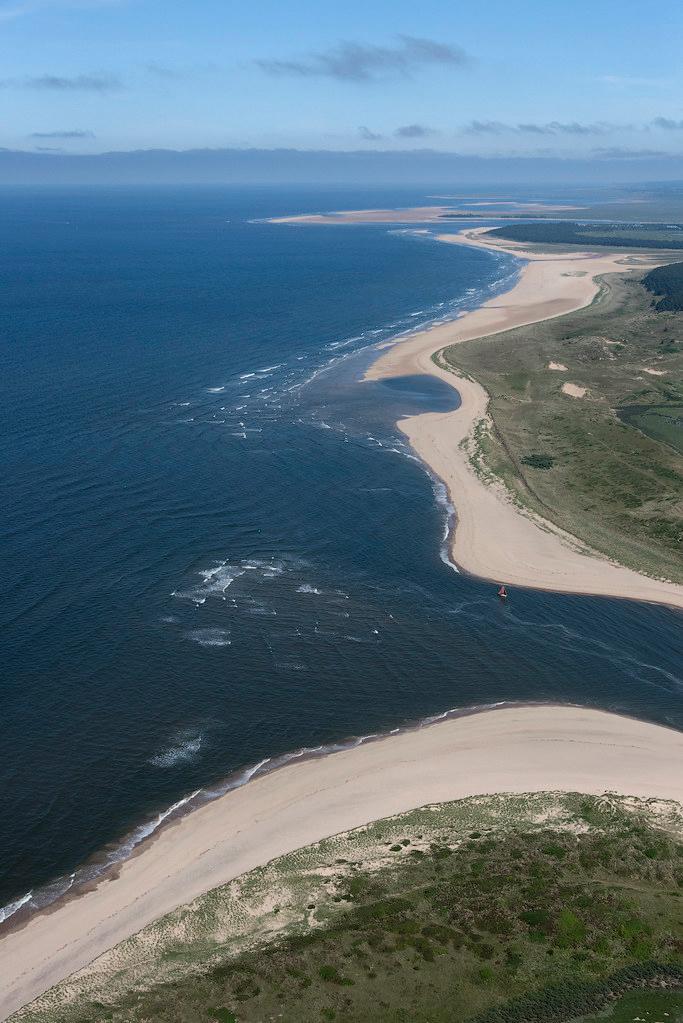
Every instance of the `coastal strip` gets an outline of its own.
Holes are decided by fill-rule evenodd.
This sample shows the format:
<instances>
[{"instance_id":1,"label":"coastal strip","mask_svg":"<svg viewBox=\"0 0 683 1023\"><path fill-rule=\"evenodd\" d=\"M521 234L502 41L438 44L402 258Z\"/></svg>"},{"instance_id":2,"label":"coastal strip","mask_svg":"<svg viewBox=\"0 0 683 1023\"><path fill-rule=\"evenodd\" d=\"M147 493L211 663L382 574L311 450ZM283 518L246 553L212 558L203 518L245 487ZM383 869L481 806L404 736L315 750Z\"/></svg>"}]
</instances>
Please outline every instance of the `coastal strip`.
<instances>
[{"instance_id":1,"label":"coastal strip","mask_svg":"<svg viewBox=\"0 0 683 1023\"><path fill-rule=\"evenodd\" d=\"M683 802L683 772L676 769L683 760L683 735L678 731L597 710L556 706L504 708L446 720L314 760L296 762L256 779L176 821L122 865L117 876L47 912L35 914L23 925L0 937L0 1019L4 1019L144 926L200 895L272 859L335 834L430 803L504 792L575 791L599 795L607 791Z\"/></svg>"},{"instance_id":2,"label":"coastal strip","mask_svg":"<svg viewBox=\"0 0 683 1023\"><path fill-rule=\"evenodd\" d=\"M421 374L435 375L458 390L462 402L457 410L444 413L427 413L401 419L399 426L416 453L445 485L456 512L456 526L450 537L451 555L456 566L474 575L509 584L554 591L626 598L683 608L683 586L645 576L609 560L551 523L516 506L503 486L483 482L471 467L467 447L475 429L487 416L488 394L476 381L459 376L434 359L444 347L566 314L590 304L599 292L601 276L659 264L656 257L618 252L542 253L527 251L513 243L502 245L486 240L482 227L458 234L442 234L437 237L444 243L473 245L525 259L515 286L455 320L416 333L383 352L366 373L366 380Z\"/></svg>"}]
</instances>

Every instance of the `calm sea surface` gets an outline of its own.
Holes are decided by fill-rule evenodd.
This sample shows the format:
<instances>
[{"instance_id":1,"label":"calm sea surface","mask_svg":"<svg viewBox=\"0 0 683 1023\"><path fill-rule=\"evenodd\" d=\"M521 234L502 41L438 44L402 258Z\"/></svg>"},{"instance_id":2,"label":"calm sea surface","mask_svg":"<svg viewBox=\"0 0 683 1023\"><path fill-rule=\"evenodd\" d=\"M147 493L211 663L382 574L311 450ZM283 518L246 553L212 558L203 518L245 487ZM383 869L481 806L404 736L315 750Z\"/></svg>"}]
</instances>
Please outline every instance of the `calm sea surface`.
<instances>
[{"instance_id":1,"label":"calm sea surface","mask_svg":"<svg viewBox=\"0 0 683 1023\"><path fill-rule=\"evenodd\" d=\"M613 709L681 727L681 618L672 611L613 601L517 591L503 608L490 585L457 574L446 558L444 540L449 514L442 492L396 436L395 419L416 410L454 407L458 395L441 383L420 377L380 384L358 383L372 344L475 304L508 283L516 265L502 256L439 244L427 235L381 227L273 226L252 220L297 211L425 202L422 193L187 190L0 192L0 284L2 560L0 719L0 906L41 905L69 886L75 868L99 851L119 857L173 805L199 789L214 791L267 758L401 726L454 708L508 701L566 701Z\"/></svg>"}]
</instances>

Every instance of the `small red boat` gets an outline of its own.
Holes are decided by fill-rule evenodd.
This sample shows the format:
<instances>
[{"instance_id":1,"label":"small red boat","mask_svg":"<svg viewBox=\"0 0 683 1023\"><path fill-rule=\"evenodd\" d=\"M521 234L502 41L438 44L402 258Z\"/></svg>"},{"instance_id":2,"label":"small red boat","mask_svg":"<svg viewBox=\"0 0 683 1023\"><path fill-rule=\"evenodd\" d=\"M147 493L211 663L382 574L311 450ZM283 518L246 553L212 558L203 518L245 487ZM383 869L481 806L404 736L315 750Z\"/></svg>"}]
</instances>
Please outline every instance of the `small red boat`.
<instances>
[{"instance_id":1,"label":"small red boat","mask_svg":"<svg viewBox=\"0 0 683 1023\"><path fill-rule=\"evenodd\" d=\"M498 590L497 594L500 599L506 599L508 595L506 589L504 585L501 585Z\"/></svg>"}]
</instances>

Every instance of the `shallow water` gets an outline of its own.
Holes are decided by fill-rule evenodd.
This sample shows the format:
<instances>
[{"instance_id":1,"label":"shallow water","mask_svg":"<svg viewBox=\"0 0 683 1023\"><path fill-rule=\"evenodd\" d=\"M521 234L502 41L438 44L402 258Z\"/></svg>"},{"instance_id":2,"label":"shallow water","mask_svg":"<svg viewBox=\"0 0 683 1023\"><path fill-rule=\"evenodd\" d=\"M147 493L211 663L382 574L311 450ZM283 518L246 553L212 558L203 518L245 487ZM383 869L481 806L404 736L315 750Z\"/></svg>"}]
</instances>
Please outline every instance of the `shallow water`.
<instances>
[{"instance_id":1,"label":"shallow water","mask_svg":"<svg viewBox=\"0 0 683 1023\"><path fill-rule=\"evenodd\" d=\"M676 612L609 600L515 591L502 607L492 586L457 573L448 561L444 534L449 514L443 490L408 451L394 422L406 413L457 407L457 393L439 380L422 377L359 383L374 343L475 304L515 272L511 260L379 226L345 228L277 227L249 220L294 211L425 201L418 194L345 195L187 190L0 194L0 336L5 367L2 404L3 576L0 784L0 904L64 876L39 902L64 888L77 864L142 824L147 831L174 803L268 757L394 727L453 708L506 701L559 700L616 709L681 727L680 617Z\"/></svg>"}]
</instances>

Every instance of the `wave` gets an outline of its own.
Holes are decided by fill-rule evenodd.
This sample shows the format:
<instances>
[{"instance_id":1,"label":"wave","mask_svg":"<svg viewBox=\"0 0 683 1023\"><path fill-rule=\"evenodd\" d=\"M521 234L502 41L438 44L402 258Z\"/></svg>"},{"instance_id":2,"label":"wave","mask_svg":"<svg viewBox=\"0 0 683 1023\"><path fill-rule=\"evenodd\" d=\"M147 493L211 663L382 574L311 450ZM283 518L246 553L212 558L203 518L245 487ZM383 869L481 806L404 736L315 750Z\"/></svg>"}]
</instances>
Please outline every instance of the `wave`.
<instances>
[{"instance_id":1,"label":"wave","mask_svg":"<svg viewBox=\"0 0 683 1023\"><path fill-rule=\"evenodd\" d=\"M291 570L309 568L309 563L304 559L291 554L280 557L262 558L250 558L235 562L224 560L219 561L209 568L199 570L196 574L201 580L198 584L186 589L172 591L171 596L181 600L188 600L200 606L206 603L207 599L216 599L227 600L226 592L236 580L246 576L260 581L274 579ZM204 645L219 645L217 641L210 643L207 638ZM198 642L203 641L193 635L187 635ZM195 630L204 634L212 632L210 630ZM216 633L222 630L212 630Z\"/></svg>"},{"instance_id":2,"label":"wave","mask_svg":"<svg viewBox=\"0 0 683 1023\"><path fill-rule=\"evenodd\" d=\"M204 733L186 736L182 735L177 736L174 744L161 751L149 759L149 763L156 767L163 768L173 767L181 763L185 763L193 760L204 744Z\"/></svg>"},{"instance_id":3,"label":"wave","mask_svg":"<svg viewBox=\"0 0 683 1023\"><path fill-rule=\"evenodd\" d=\"M16 900L7 904L5 907L0 908L0 924L7 920L24 906L30 902L33 896L32 891L25 894Z\"/></svg>"},{"instance_id":4,"label":"wave","mask_svg":"<svg viewBox=\"0 0 683 1023\"><path fill-rule=\"evenodd\" d=\"M187 638L203 646L210 647L222 647L229 646L231 643L229 631L225 629L208 627L194 629L185 633Z\"/></svg>"},{"instance_id":5,"label":"wave","mask_svg":"<svg viewBox=\"0 0 683 1023\"><path fill-rule=\"evenodd\" d=\"M444 564L460 575L459 570L450 555L450 538L456 522L456 509L450 500L446 486L442 481L430 473L436 504L444 511L444 524L442 538L440 546L440 557Z\"/></svg>"},{"instance_id":6,"label":"wave","mask_svg":"<svg viewBox=\"0 0 683 1023\"><path fill-rule=\"evenodd\" d=\"M198 604L204 604L208 597L221 597L225 600L225 593L230 586L245 570L238 566L232 565L225 561L217 563L212 569L200 570L197 574L201 577L202 581L198 586L188 591L174 591L171 595L181 599L188 599Z\"/></svg>"},{"instance_id":7,"label":"wave","mask_svg":"<svg viewBox=\"0 0 683 1023\"><path fill-rule=\"evenodd\" d=\"M0 924L17 915L22 916L47 908L72 892L91 885L108 874L114 867L128 859L137 847L154 833L168 820L190 806L202 794L202 790L198 789L175 802L170 806L136 828L119 843L105 851L96 859L88 862L72 873L61 877L35 891L31 891L0 908Z\"/></svg>"}]
</instances>

